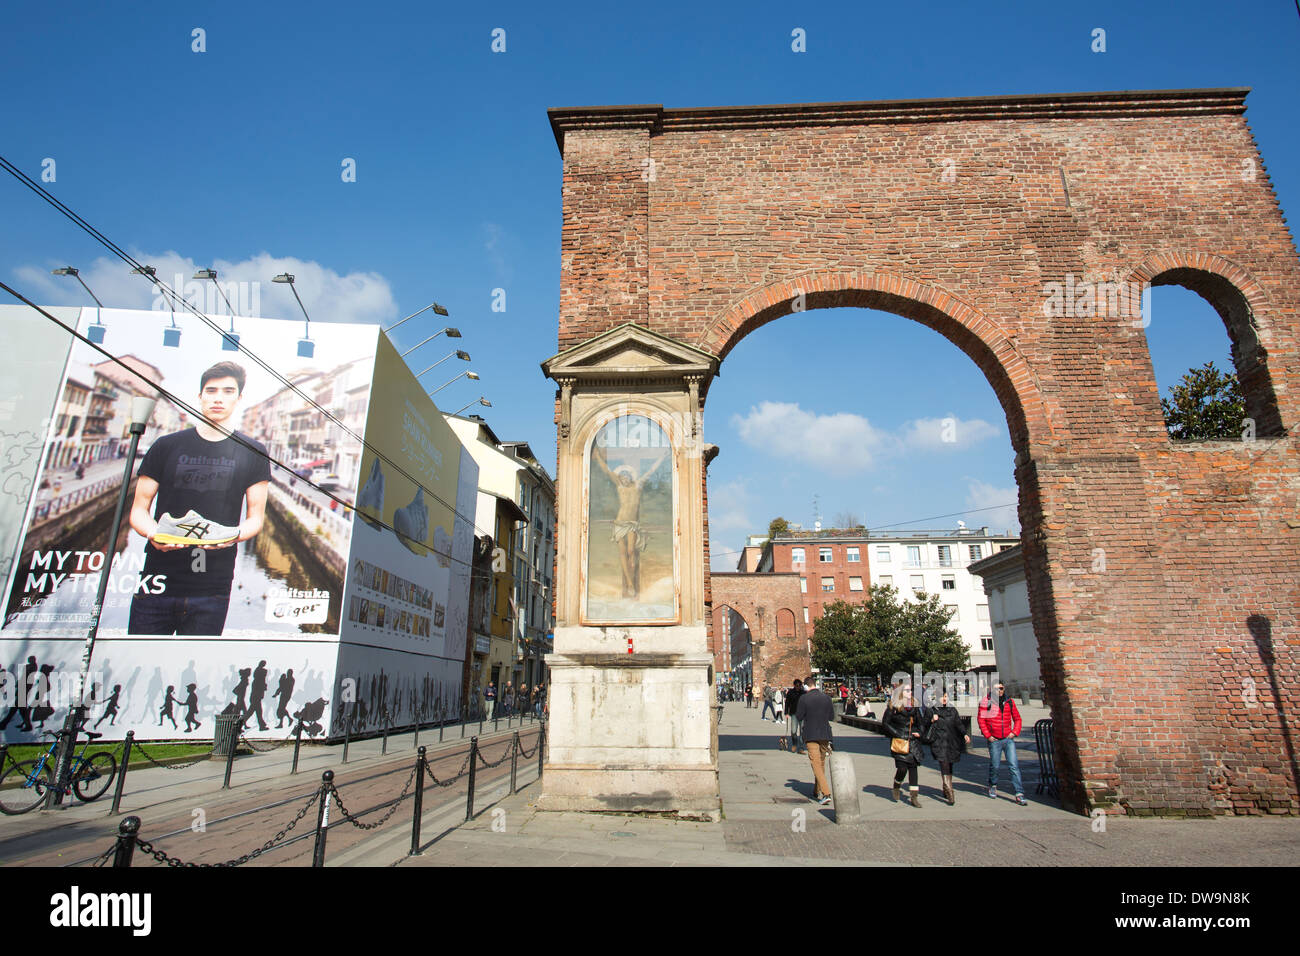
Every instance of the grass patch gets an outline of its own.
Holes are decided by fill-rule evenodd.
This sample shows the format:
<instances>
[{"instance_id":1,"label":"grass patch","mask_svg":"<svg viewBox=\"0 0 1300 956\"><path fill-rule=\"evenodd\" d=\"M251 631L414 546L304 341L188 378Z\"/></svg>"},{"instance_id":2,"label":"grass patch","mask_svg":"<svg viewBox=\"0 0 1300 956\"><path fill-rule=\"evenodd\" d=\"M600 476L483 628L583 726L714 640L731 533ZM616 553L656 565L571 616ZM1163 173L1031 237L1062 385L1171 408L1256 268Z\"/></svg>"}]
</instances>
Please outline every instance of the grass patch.
<instances>
[{"instance_id":1,"label":"grass patch","mask_svg":"<svg viewBox=\"0 0 1300 956\"><path fill-rule=\"evenodd\" d=\"M176 757L196 756L210 752L212 748L211 742L200 744L184 742L145 742L144 744L150 756L159 760ZM10 746L8 752L11 759L19 762L36 759L48 750L48 745L22 744ZM122 751L122 742L118 741L111 744L93 744L86 752L86 757L99 752L109 752L120 762ZM144 758L136 753L133 746L132 766ZM80 753L80 744L77 752Z\"/></svg>"}]
</instances>

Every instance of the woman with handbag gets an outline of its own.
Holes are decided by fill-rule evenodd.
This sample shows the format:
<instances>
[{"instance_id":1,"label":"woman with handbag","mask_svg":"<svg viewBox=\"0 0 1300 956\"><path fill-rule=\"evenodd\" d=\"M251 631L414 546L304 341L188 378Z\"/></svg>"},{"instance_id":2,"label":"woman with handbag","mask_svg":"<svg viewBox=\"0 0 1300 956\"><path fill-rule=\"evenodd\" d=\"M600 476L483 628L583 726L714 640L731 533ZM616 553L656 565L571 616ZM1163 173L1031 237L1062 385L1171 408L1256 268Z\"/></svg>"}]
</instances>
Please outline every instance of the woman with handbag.
<instances>
[{"instance_id":1,"label":"woman with handbag","mask_svg":"<svg viewBox=\"0 0 1300 956\"><path fill-rule=\"evenodd\" d=\"M941 697L939 705L931 713L928 740L932 755L939 764L944 797L950 806L955 803L955 794L952 781L953 765L958 762L970 741L957 709L950 705L946 691Z\"/></svg>"},{"instance_id":2,"label":"woman with handbag","mask_svg":"<svg viewBox=\"0 0 1300 956\"><path fill-rule=\"evenodd\" d=\"M922 759L921 736L925 728L920 708L914 705L910 687L901 684L895 689L882 717L882 724L886 734L891 738L890 747L895 763L895 774L892 790L893 799L897 802L901 797L901 787L904 776L908 777L910 802L912 806L920 808L918 778L918 767Z\"/></svg>"}]
</instances>

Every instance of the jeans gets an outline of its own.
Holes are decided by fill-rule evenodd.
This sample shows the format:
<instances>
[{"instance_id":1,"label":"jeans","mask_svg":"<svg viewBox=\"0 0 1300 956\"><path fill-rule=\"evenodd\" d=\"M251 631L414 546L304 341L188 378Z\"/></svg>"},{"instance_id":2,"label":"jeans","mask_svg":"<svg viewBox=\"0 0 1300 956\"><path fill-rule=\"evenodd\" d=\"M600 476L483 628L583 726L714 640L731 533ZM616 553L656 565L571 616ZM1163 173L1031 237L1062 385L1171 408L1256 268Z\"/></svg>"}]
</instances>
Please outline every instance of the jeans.
<instances>
[{"instance_id":1,"label":"jeans","mask_svg":"<svg viewBox=\"0 0 1300 956\"><path fill-rule=\"evenodd\" d=\"M989 780L989 787L993 789L997 785L1002 753L1006 754L1010 769L1013 788L1017 795L1023 794L1023 786L1018 761L1014 738L989 739L990 751Z\"/></svg>"},{"instance_id":2,"label":"jeans","mask_svg":"<svg viewBox=\"0 0 1300 956\"><path fill-rule=\"evenodd\" d=\"M489 721L493 720L495 708L495 699L488 699L485 703L485 720Z\"/></svg>"},{"instance_id":3,"label":"jeans","mask_svg":"<svg viewBox=\"0 0 1300 956\"><path fill-rule=\"evenodd\" d=\"M217 636L222 634L231 596L227 593L223 595L197 596L186 597L178 596L137 594L132 598L127 633L134 635L162 635Z\"/></svg>"},{"instance_id":4,"label":"jeans","mask_svg":"<svg viewBox=\"0 0 1300 956\"><path fill-rule=\"evenodd\" d=\"M769 710L772 710L774 720L775 718L775 709L772 701L768 700L763 702L764 703L760 718L765 719Z\"/></svg>"}]
</instances>

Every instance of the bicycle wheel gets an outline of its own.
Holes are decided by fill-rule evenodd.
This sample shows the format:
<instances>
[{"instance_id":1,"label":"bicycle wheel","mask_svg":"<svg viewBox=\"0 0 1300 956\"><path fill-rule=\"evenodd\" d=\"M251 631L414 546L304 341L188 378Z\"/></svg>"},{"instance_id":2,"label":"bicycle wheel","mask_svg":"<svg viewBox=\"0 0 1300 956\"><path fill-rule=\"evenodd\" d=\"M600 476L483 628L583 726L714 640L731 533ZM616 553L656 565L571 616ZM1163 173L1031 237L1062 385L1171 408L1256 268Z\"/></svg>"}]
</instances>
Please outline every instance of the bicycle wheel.
<instances>
[{"instance_id":1,"label":"bicycle wheel","mask_svg":"<svg viewBox=\"0 0 1300 956\"><path fill-rule=\"evenodd\" d=\"M84 802L91 802L104 794L113 781L117 767L115 757L106 751L93 754L82 762L73 776L73 788L77 797Z\"/></svg>"},{"instance_id":2,"label":"bicycle wheel","mask_svg":"<svg viewBox=\"0 0 1300 956\"><path fill-rule=\"evenodd\" d=\"M34 809L43 803L48 789L52 783L52 774L48 765L41 766L40 773L36 773L38 765L37 761L24 761L10 767L4 774L0 774L0 812L11 815L23 814Z\"/></svg>"}]
</instances>

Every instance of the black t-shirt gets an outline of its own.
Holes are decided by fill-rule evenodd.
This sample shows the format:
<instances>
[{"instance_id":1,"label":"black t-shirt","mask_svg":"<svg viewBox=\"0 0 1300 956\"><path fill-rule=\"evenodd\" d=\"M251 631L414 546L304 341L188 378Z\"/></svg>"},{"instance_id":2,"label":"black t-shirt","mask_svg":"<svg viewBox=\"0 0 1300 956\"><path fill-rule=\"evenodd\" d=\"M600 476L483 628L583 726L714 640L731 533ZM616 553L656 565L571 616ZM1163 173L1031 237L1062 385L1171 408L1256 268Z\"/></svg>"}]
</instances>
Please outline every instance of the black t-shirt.
<instances>
[{"instance_id":1,"label":"black t-shirt","mask_svg":"<svg viewBox=\"0 0 1300 956\"><path fill-rule=\"evenodd\" d=\"M264 446L240 432L234 433L252 448L230 437L211 442L201 437L193 427L157 439L141 461L138 474L158 481L159 489L154 502L153 517L157 520L166 512L179 519L192 509L205 518L225 526L237 527L241 519L245 492L251 485L270 480L270 467ZM193 569L194 557L190 548L164 552L147 544L144 574L166 575L164 595L184 597L230 593L238 545L205 551L205 572L197 574Z\"/></svg>"}]
</instances>

